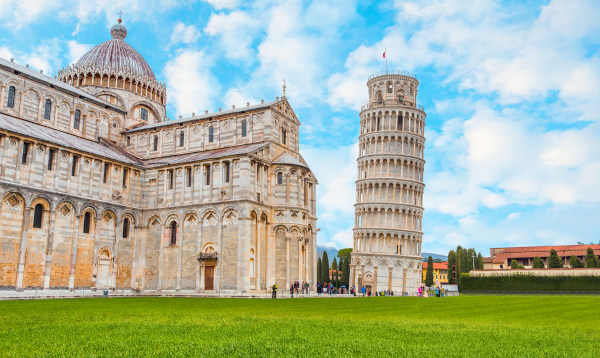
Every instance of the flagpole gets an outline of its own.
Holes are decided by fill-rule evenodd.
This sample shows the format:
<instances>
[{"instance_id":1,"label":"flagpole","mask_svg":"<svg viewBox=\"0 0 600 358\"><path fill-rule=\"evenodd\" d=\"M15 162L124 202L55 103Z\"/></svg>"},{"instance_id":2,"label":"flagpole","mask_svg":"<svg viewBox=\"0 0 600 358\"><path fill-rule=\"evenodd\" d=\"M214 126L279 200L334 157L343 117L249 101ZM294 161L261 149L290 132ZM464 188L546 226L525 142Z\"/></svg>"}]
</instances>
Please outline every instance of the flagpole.
<instances>
[{"instance_id":1,"label":"flagpole","mask_svg":"<svg viewBox=\"0 0 600 358\"><path fill-rule=\"evenodd\" d=\"M384 48L385 59L386 65L386 75L388 74L387 59L387 50L388 49Z\"/></svg>"}]
</instances>

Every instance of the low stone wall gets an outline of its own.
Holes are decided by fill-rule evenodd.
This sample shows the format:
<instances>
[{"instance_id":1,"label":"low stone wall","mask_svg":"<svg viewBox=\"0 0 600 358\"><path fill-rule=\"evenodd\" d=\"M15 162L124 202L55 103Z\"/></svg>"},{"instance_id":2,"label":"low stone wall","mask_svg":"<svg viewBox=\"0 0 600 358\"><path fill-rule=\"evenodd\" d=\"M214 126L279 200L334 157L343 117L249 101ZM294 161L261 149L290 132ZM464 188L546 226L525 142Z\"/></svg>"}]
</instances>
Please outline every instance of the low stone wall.
<instances>
[{"instance_id":1,"label":"low stone wall","mask_svg":"<svg viewBox=\"0 0 600 358\"><path fill-rule=\"evenodd\" d=\"M544 269L507 269L485 270L473 270L469 273L471 277L495 277L502 276L523 275L544 276L542 277L557 276L600 276L600 268L548 268Z\"/></svg>"}]
</instances>

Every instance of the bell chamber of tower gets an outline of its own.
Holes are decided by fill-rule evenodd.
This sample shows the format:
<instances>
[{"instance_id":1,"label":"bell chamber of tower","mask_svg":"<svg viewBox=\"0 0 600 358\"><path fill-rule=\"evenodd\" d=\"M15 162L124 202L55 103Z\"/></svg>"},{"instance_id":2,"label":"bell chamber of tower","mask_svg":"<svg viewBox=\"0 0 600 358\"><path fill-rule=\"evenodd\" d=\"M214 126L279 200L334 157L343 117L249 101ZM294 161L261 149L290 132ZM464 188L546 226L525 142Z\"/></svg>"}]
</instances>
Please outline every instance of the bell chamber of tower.
<instances>
[{"instance_id":1,"label":"bell chamber of tower","mask_svg":"<svg viewBox=\"0 0 600 358\"><path fill-rule=\"evenodd\" d=\"M351 264L351 282L360 290L363 285L370 292L390 291L397 295L414 295L421 284L421 252L423 208L424 132L426 113L417 103L418 81L415 75L404 72L389 72L372 75L368 80L369 102L361 107L358 164L358 177L356 183L355 225L353 232L353 250Z\"/></svg>"}]
</instances>

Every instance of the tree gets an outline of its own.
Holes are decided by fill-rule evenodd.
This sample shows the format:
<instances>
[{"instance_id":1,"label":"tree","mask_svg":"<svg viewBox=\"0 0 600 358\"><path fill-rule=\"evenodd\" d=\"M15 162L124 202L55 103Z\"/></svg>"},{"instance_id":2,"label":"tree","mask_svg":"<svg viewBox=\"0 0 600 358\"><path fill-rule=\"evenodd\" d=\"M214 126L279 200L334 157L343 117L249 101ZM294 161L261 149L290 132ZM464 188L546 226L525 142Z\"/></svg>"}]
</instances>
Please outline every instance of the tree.
<instances>
[{"instance_id":1,"label":"tree","mask_svg":"<svg viewBox=\"0 0 600 358\"><path fill-rule=\"evenodd\" d=\"M350 288L350 256L349 256L344 259L342 269L342 285L344 285L348 288Z\"/></svg>"},{"instance_id":2,"label":"tree","mask_svg":"<svg viewBox=\"0 0 600 358\"><path fill-rule=\"evenodd\" d=\"M450 250L448 254L448 280L449 284L454 284L455 282L454 277L452 271L453 271L453 267L456 263L456 253L454 250Z\"/></svg>"},{"instance_id":3,"label":"tree","mask_svg":"<svg viewBox=\"0 0 600 358\"><path fill-rule=\"evenodd\" d=\"M543 261L541 258L536 256L535 258L534 256L533 264L532 266L534 269L545 268Z\"/></svg>"},{"instance_id":4,"label":"tree","mask_svg":"<svg viewBox=\"0 0 600 358\"><path fill-rule=\"evenodd\" d=\"M428 258L426 276L425 281L425 285L428 286L432 286L434 282L433 279L433 260L432 256L429 256Z\"/></svg>"},{"instance_id":5,"label":"tree","mask_svg":"<svg viewBox=\"0 0 600 358\"><path fill-rule=\"evenodd\" d=\"M468 272L467 273L476 268L473 265L475 260L474 259L474 255L476 260L476 251L472 248L471 248L467 250L467 266L468 270L464 272Z\"/></svg>"},{"instance_id":6,"label":"tree","mask_svg":"<svg viewBox=\"0 0 600 358\"><path fill-rule=\"evenodd\" d=\"M317 281L322 282L322 275L321 271L322 267L322 263L321 258L318 258L317 269Z\"/></svg>"},{"instance_id":7,"label":"tree","mask_svg":"<svg viewBox=\"0 0 600 358\"><path fill-rule=\"evenodd\" d=\"M557 255L557 253L555 249L551 249L550 254L548 258L548 267L551 268L561 268L563 267L563 263L561 258Z\"/></svg>"},{"instance_id":8,"label":"tree","mask_svg":"<svg viewBox=\"0 0 600 358\"><path fill-rule=\"evenodd\" d=\"M337 257L341 259L342 258L350 258L350 254L352 253L353 249L351 248L345 248L338 251Z\"/></svg>"},{"instance_id":9,"label":"tree","mask_svg":"<svg viewBox=\"0 0 600 358\"><path fill-rule=\"evenodd\" d=\"M518 265L519 266L517 261L515 260L517 259L512 259L510 266L511 266L511 269L518 269Z\"/></svg>"},{"instance_id":10,"label":"tree","mask_svg":"<svg viewBox=\"0 0 600 358\"><path fill-rule=\"evenodd\" d=\"M337 269L338 265L337 264L337 260L334 256L331 267L332 272L331 279L334 284L334 286L337 285L337 278L338 280Z\"/></svg>"},{"instance_id":11,"label":"tree","mask_svg":"<svg viewBox=\"0 0 600 358\"><path fill-rule=\"evenodd\" d=\"M589 268L592 267L599 267L598 262L598 258L591 247L588 247L585 258L585 266Z\"/></svg>"},{"instance_id":12,"label":"tree","mask_svg":"<svg viewBox=\"0 0 600 358\"><path fill-rule=\"evenodd\" d=\"M323 254L322 258L321 275L321 281L322 283L326 283L330 282L329 273L329 262L328 255L326 251L324 251Z\"/></svg>"},{"instance_id":13,"label":"tree","mask_svg":"<svg viewBox=\"0 0 600 358\"><path fill-rule=\"evenodd\" d=\"M477 269L482 270L484 268L483 261L483 257L481 253L479 253L476 260Z\"/></svg>"},{"instance_id":14,"label":"tree","mask_svg":"<svg viewBox=\"0 0 600 358\"><path fill-rule=\"evenodd\" d=\"M577 256L573 255L571 255L570 260L570 264L571 268L583 268L584 266L583 262L580 260L579 260Z\"/></svg>"}]
</instances>

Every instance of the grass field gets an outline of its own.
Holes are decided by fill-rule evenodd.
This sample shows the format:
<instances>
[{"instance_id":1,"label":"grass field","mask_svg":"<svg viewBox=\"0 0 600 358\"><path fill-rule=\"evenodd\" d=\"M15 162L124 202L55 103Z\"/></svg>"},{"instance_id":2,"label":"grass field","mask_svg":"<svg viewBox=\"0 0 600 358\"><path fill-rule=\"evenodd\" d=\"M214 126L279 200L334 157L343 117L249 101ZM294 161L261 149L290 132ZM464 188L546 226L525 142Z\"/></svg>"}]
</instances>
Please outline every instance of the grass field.
<instances>
[{"instance_id":1,"label":"grass field","mask_svg":"<svg viewBox=\"0 0 600 358\"><path fill-rule=\"evenodd\" d=\"M440 356L515 357L519 356L574 357L600 357L600 297L542 296L463 296L438 299L388 297L276 300L188 298L113 298L15 301L0 301L0 356L163 356L362 356Z\"/></svg>"}]
</instances>

